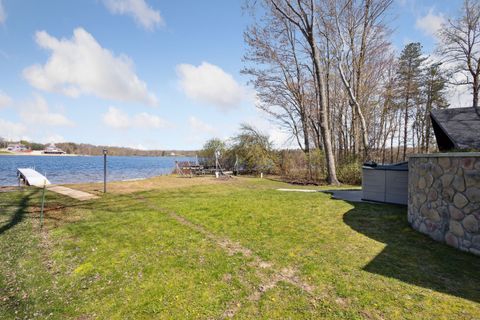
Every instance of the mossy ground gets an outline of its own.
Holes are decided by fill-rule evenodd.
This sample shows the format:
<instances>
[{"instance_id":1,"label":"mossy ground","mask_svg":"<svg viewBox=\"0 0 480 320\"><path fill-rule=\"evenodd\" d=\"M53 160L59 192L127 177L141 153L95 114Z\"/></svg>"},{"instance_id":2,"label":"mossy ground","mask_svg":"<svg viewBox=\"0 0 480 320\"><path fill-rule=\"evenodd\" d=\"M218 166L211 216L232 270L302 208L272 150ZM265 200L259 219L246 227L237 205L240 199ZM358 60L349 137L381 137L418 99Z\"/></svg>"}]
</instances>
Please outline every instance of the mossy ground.
<instances>
[{"instance_id":1,"label":"mossy ground","mask_svg":"<svg viewBox=\"0 0 480 320\"><path fill-rule=\"evenodd\" d=\"M406 222L406 208L386 205L350 203L331 199L328 194L280 192L274 189L290 187L282 183L250 178L240 178L219 182L209 178L191 179L165 177L146 181L115 185L112 192L95 201L79 202L48 192L45 225L41 231L38 218L40 193L37 189L0 193L0 318L79 319L139 319L143 318L180 319L213 319L232 316L241 319L259 318L398 319L478 319L480 314L480 258L457 251L413 231ZM84 185L83 190L95 190L96 185Z\"/></svg>"}]
</instances>

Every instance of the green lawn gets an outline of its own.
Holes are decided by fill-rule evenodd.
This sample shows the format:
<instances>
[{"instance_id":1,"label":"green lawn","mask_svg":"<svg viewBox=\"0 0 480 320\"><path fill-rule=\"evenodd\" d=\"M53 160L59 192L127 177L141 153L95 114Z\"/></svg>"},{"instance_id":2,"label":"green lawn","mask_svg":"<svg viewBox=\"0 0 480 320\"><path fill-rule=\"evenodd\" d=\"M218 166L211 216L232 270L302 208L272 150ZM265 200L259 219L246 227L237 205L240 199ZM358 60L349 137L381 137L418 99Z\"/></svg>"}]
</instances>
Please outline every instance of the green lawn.
<instances>
[{"instance_id":1,"label":"green lawn","mask_svg":"<svg viewBox=\"0 0 480 320\"><path fill-rule=\"evenodd\" d=\"M289 187L284 184L266 180L239 178L232 181L205 183L175 188L170 176L167 188L132 193L110 194L92 202L82 203L48 192L45 226L41 232L38 218L40 192L34 189L0 193L0 318L79 319L193 319L250 318L347 319L478 319L480 315L480 258L457 251L417 233L408 226L405 207L368 204L357 204L331 199L328 194L281 192L274 189Z\"/></svg>"}]
</instances>

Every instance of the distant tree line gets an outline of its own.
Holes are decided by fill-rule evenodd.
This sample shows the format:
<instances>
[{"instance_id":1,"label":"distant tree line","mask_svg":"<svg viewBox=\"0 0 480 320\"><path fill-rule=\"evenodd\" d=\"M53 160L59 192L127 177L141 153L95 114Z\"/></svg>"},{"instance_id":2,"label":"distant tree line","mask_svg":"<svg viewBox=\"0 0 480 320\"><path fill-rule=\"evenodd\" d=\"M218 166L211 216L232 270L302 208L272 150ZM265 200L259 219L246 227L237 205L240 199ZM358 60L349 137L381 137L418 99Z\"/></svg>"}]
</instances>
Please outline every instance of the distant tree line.
<instances>
[{"instance_id":1,"label":"distant tree line","mask_svg":"<svg viewBox=\"0 0 480 320\"><path fill-rule=\"evenodd\" d=\"M439 34L440 42L435 56L425 57L420 43L408 43L397 56L389 39L391 32L386 23L393 0L246 0L246 9L252 16L252 23L245 32L245 40L248 46L243 73L250 77L257 93L258 107L267 113L274 122L291 136L304 155L306 180L322 175L317 172L319 156L323 163L324 176L328 183L337 184L339 171L357 166L364 161L391 162L404 161L409 152L430 152L436 149L430 116L430 110L448 107L446 92L450 85L467 85L471 89L473 106L478 110L478 96L480 89L480 2L471 0L465 0L459 19L449 19L443 25Z\"/></svg>"},{"instance_id":2,"label":"distant tree line","mask_svg":"<svg viewBox=\"0 0 480 320\"><path fill-rule=\"evenodd\" d=\"M183 156L192 157L196 156L197 151L193 150L142 150L124 147L104 146L99 146L87 144L68 142L63 142L61 143L55 143L56 146L64 151L68 154L89 155L103 155L103 150L107 149L109 155L116 156L170 156L173 154L176 156ZM8 141L0 136L0 147L5 148L12 143L20 143L28 147L32 150L43 150L49 145L40 143L25 141L27 140L15 141Z\"/></svg>"},{"instance_id":3,"label":"distant tree line","mask_svg":"<svg viewBox=\"0 0 480 320\"><path fill-rule=\"evenodd\" d=\"M89 155L102 155L104 149L107 149L109 155L118 156L169 156L173 154L176 156L187 156L191 157L195 156L197 151L193 150L143 150L125 147L103 146L99 146L88 144L80 144L68 142L66 143L58 143L55 145L68 153L76 154Z\"/></svg>"}]
</instances>

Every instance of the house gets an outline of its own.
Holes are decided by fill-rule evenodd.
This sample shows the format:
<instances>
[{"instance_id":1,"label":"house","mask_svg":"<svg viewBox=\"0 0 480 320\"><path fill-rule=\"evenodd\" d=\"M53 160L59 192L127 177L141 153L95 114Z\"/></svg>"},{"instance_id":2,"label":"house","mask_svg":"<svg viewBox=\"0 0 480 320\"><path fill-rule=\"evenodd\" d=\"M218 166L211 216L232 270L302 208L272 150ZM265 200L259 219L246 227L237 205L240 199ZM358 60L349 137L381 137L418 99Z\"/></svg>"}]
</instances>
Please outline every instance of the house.
<instances>
[{"instance_id":1,"label":"house","mask_svg":"<svg viewBox=\"0 0 480 320\"><path fill-rule=\"evenodd\" d=\"M19 144L10 144L7 146L7 150L9 151L16 152L24 152L29 151L29 148L27 146L17 143Z\"/></svg>"},{"instance_id":2,"label":"house","mask_svg":"<svg viewBox=\"0 0 480 320\"><path fill-rule=\"evenodd\" d=\"M467 108L456 108L432 110L430 115L439 150L443 152L455 149L480 150L480 115L478 115L473 107L469 107Z\"/></svg>"}]
</instances>

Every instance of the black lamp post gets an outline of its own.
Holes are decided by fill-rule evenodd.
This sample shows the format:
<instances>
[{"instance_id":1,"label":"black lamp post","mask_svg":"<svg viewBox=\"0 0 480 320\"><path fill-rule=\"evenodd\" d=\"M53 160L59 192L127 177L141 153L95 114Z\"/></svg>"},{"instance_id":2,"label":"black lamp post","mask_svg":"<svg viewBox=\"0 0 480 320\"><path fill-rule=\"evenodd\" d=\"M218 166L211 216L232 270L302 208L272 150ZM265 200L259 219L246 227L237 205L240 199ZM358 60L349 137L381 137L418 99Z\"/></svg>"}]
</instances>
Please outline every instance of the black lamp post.
<instances>
[{"instance_id":1,"label":"black lamp post","mask_svg":"<svg viewBox=\"0 0 480 320\"><path fill-rule=\"evenodd\" d=\"M104 193L108 192L107 191L107 151L108 153L107 149L103 149L104 161Z\"/></svg>"}]
</instances>

